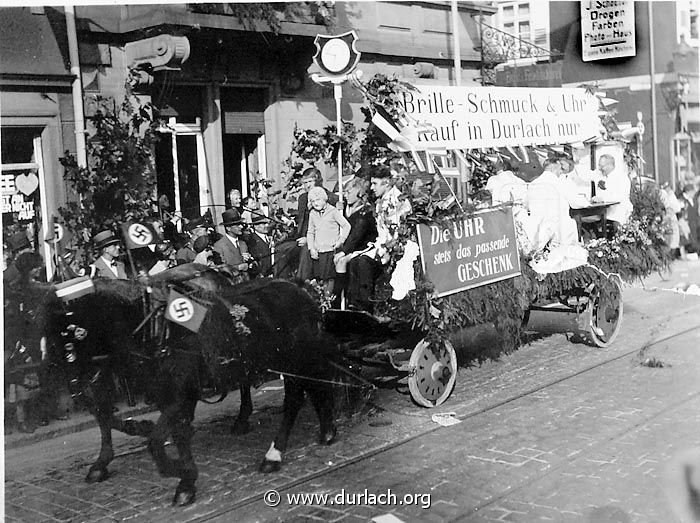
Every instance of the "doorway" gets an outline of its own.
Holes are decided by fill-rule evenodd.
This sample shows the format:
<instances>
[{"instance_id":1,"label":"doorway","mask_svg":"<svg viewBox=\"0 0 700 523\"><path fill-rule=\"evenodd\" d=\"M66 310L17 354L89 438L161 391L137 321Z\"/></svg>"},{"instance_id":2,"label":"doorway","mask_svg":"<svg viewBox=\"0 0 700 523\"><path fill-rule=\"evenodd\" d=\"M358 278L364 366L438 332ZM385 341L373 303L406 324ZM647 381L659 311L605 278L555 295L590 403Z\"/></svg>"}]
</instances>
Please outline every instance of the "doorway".
<instances>
[{"instance_id":1,"label":"doorway","mask_svg":"<svg viewBox=\"0 0 700 523\"><path fill-rule=\"evenodd\" d=\"M172 119L167 126L161 129L156 147L156 159L158 204L162 219L174 222L180 231L183 218L189 220L199 217L207 210L209 190L203 139L199 117L195 124L181 124Z\"/></svg>"},{"instance_id":2,"label":"doorway","mask_svg":"<svg viewBox=\"0 0 700 523\"><path fill-rule=\"evenodd\" d=\"M268 92L265 88L221 88L221 107L223 118L223 161L224 185L228 206L228 194L233 189L238 189L244 197L251 195L251 189L255 181L266 177L265 162L265 137L264 112L267 105Z\"/></svg>"}]
</instances>

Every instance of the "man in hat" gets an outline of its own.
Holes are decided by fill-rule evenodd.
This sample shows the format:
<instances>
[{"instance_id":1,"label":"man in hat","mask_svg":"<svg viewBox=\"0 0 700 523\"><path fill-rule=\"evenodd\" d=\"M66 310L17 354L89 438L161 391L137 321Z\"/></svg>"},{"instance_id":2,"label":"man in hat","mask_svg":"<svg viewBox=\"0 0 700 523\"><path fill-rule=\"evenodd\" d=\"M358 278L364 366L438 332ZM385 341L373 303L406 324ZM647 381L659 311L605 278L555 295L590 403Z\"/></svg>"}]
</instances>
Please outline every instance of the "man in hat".
<instances>
[{"instance_id":1,"label":"man in hat","mask_svg":"<svg viewBox=\"0 0 700 523\"><path fill-rule=\"evenodd\" d=\"M272 271L274 247L270 235L270 219L263 214L257 214L252 217L252 222L253 230L246 239L246 241L253 259L257 262L249 271L251 277L272 275Z\"/></svg>"},{"instance_id":2,"label":"man in hat","mask_svg":"<svg viewBox=\"0 0 700 523\"><path fill-rule=\"evenodd\" d=\"M220 258L223 264L228 265L232 270L236 283L249 280L248 272L252 258L249 252L248 246L242 238L244 227L244 222L238 210L234 209L228 209L222 213L222 220L221 224L224 228L224 235L213 245L213 250Z\"/></svg>"},{"instance_id":3,"label":"man in hat","mask_svg":"<svg viewBox=\"0 0 700 523\"><path fill-rule=\"evenodd\" d=\"M100 253L100 257L90 266L91 270L90 277L92 278L99 277L111 279L127 279L127 276L124 264L116 260L121 250L120 241L112 231L105 230L98 233L93 239L95 247Z\"/></svg>"}]
</instances>

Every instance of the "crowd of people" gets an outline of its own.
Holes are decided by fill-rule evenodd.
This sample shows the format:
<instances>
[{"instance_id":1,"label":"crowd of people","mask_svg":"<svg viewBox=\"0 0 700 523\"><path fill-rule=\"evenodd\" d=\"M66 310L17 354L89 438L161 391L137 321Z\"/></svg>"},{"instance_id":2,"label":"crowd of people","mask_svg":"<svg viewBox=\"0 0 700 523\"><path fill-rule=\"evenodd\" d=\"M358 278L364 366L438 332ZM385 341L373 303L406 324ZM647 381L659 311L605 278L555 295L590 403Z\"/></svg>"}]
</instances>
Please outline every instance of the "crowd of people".
<instances>
[{"instance_id":1,"label":"crowd of people","mask_svg":"<svg viewBox=\"0 0 700 523\"><path fill-rule=\"evenodd\" d=\"M388 261L387 244L393 239L398 224L411 210L410 202L401 195L389 169L377 169L369 179L355 176L345 181L342 205L336 192L325 189L321 172L312 166L303 172L294 223L286 220L287 241L281 242L276 229L284 221L252 197L242 198L240 190L232 189L227 196L227 206L217 227L210 213L181 223L180 230L169 220L158 224L164 243L131 250L126 257L122 239L112 230L99 231L91 240L95 250L93 263L84 268L63 266L64 275L124 279L152 275L176 265L197 262L227 274L234 283L254 278L282 276L321 282L333 306L372 311L375 281ZM581 172L570 155L548 157L543 163L511 154L501 155L496 172L485 185L493 204L513 202L516 221L523 229L533 251L554 245L578 244L586 234L611 235L629 219L632 210L630 178L608 153L599 157L596 171ZM30 433L34 429L27 413L29 402L39 401L37 424L66 416L65 408L58 408L56 387L40 364L42 360L40 344L23 301L21 289L29 280L45 280L44 265L26 230L5 238L6 268L4 272L5 318L6 406L17 429ZM686 183L676 195L667 189L662 194L673 227L668 244L682 254L697 253L700 246L700 203L697 183ZM602 231L598 222L576 224L569 211L598 202L618 202L604 208L609 229Z\"/></svg>"}]
</instances>

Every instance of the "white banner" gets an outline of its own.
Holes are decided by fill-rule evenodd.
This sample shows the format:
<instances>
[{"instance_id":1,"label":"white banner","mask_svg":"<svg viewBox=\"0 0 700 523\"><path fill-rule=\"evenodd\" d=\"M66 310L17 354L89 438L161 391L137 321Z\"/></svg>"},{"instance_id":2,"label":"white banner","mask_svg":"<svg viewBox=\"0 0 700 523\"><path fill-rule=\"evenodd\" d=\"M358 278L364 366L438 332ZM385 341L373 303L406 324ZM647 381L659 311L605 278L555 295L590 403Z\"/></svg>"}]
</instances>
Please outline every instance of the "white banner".
<instances>
[{"instance_id":1,"label":"white banner","mask_svg":"<svg viewBox=\"0 0 700 523\"><path fill-rule=\"evenodd\" d=\"M583 62L598 60L631 56L636 56L634 0L603 1L597 0L583 0L580 3L581 13L582 57Z\"/></svg>"},{"instance_id":2,"label":"white banner","mask_svg":"<svg viewBox=\"0 0 700 523\"><path fill-rule=\"evenodd\" d=\"M402 95L399 102L410 117L420 124L425 124L428 130L418 129L416 149L423 150L430 148L463 149L525 145L552 145L579 142L598 136L600 121L597 115L598 101L596 97L578 88L464 87L420 86L420 92L407 92Z\"/></svg>"}]
</instances>

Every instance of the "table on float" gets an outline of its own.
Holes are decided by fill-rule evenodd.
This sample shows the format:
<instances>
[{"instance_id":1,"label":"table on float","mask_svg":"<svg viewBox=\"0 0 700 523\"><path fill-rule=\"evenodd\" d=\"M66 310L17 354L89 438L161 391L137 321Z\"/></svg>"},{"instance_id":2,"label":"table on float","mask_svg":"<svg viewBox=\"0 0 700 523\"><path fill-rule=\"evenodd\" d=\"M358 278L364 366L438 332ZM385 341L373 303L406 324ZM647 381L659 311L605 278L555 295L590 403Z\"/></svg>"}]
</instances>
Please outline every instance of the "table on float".
<instances>
[{"instance_id":1,"label":"table on float","mask_svg":"<svg viewBox=\"0 0 700 523\"><path fill-rule=\"evenodd\" d=\"M570 215L576 222L579 238L581 238L581 231L583 219L585 217L597 216L602 223L602 230L607 231L607 224L606 211L610 206L618 204L618 201L605 201L603 202L592 202L587 206L576 208L571 207L569 213Z\"/></svg>"}]
</instances>

